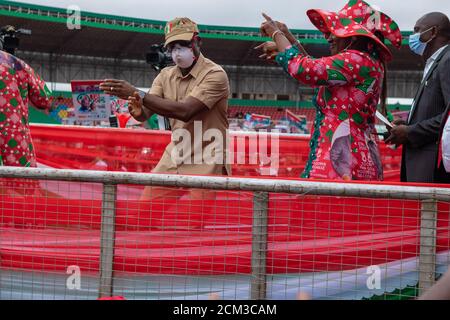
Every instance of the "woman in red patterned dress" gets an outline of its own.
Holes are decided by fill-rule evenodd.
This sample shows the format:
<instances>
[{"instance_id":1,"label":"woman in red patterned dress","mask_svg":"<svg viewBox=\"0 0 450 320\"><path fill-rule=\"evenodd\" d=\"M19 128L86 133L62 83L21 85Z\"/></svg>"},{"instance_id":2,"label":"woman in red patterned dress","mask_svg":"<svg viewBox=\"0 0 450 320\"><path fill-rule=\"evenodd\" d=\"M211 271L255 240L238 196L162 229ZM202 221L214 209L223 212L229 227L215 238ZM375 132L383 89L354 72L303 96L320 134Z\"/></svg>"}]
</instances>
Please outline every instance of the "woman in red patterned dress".
<instances>
[{"instance_id":1,"label":"woman in red patterned dress","mask_svg":"<svg viewBox=\"0 0 450 320\"><path fill-rule=\"evenodd\" d=\"M29 100L35 106L41 109L49 109L51 105L50 102L50 93L45 84L29 65L12 55L4 51L0 51L0 159L0 165L9 166L36 167L35 151L34 151L28 124L28 117L29 113L28 108Z\"/></svg>"},{"instance_id":2,"label":"woman in red patterned dress","mask_svg":"<svg viewBox=\"0 0 450 320\"><path fill-rule=\"evenodd\" d=\"M324 34L330 45L332 55L318 59L311 58L283 24L274 21L264 14L266 20L261 27L263 35L271 36L274 41L265 43L260 46L265 53L262 57L274 57L276 52L276 60L290 76L307 85L317 88L313 101L316 107L317 112L310 144L311 150L302 178L345 180L383 180L383 172L377 142L374 136L375 113L386 84L382 84L385 74L385 63L392 59L392 54L384 43L384 37L397 47L401 46L401 34L397 24L384 14L375 10L362 0L352 0L338 13L315 9L310 10L306 13L314 25ZM385 95L382 103L385 107Z\"/></svg>"}]
</instances>

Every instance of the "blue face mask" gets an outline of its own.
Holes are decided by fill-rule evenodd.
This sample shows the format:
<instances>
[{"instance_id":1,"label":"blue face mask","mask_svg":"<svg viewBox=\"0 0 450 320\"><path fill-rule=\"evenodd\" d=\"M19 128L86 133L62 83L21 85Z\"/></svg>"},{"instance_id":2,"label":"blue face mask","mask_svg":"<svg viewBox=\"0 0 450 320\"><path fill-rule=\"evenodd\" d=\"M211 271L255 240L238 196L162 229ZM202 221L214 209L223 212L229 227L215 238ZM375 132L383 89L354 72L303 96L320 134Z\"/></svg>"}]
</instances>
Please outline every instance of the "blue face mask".
<instances>
[{"instance_id":1,"label":"blue face mask","mask_svg":"<svg viewBox=\"0 0 450 320\"><path fill-rule=\"evenodd\" d=\"M412 35L410 35L409 40L409 44L411 51L418 55L422 56L424 53L426 49L428 43L434 39L432 38L426 42L425 43L420 40L421 35L431 30L434 27L432 27L427 30L421 33L416 33Z\"/></svg>"}]
</instances>

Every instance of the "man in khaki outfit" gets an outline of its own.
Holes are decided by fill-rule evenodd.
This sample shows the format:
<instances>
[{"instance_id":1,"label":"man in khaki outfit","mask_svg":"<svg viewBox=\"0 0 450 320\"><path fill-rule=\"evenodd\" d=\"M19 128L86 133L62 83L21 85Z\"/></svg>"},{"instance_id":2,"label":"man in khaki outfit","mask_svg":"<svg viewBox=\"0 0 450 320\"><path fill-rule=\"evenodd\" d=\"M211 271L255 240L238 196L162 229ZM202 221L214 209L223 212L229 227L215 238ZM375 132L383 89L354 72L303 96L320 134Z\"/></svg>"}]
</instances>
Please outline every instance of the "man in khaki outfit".
<instances>
[{"instance_id":1,"label":"man in khaki outfit","mask_svg":"<svg viewBox=\"0 0 450 320\"><path fill-rule=\"evenodd\" d=\"M198 26L188 18L177 18L168 22L165 28L165 47L171 54L176 66L164 68L154 81L151 88L147 94L140 92L127 82L119 80L106 80L100 86L105 92L129 100L129 112L138 121L145 121L155 113L169 118L172 131L172 141L166 148L162 157L152 172L157 173L199 174L210 175L231 175L231 170L226 157L228 120L227 115L229 87L227 74L221 67L203 56L200 51L200 42ZM164 188L146 188L144 198L154 198L160 195Z\"/></svg>"}]
</instances>

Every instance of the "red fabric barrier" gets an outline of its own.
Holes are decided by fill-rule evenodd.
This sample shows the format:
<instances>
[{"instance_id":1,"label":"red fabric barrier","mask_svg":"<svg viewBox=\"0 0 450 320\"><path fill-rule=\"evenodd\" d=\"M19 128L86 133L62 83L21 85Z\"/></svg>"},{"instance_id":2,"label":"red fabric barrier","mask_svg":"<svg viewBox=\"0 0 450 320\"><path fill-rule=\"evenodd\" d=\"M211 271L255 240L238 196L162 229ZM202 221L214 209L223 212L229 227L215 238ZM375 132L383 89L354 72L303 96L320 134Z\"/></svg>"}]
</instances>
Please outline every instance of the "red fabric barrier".
<instances>
[{"instance_id":1,"label":"red fabric barrier","mask_svg":"<svg viewBox=\"0 0 450 320\"><path fill-rule=\"evenodd\" d=\"M419 217L420 203L416 201L271 194L269 201L269 240L267 269L269 273L288 273L330 271L352 269L417 256L419 243ZM152 203L124 200L117 200L115 268L119 272L139 272L153 274L197 274L250 273L252 232L252 193L218 192L216 200L205 201L180 199L175 203L169 199ZM0 206L1 213L0 230L1 267L64 272L68 265L76 265L84 270L97 271L100 251L100 222L101 204L100 200L58 199L26 196L10 198L3 196ZM439 203L438 242L438 251L448 250L450 246L448 213L450 209L449 203Z\"/></svg>"},{"instance_id":2,"label":"red fabric barrier","mask_svg":"<svg viewBox=\"0 0 450 320\"><path fill-rule=\"evenodd\" d=\"M56 168L141 172L149 172L158 162L166 146L170 141L170 132L162 131L123 129L32 125L31 130L38 162ZM287 177L298 178L302 172L308 158L309 150L309 138L289 135L279 135L279 164L278 177ZM259 158L257 164L250 164L249 155L255 154L249 148L249 138L243 134L232 132L231 137L234 141L234 163L237 163L238 151L238 146L236 142L239 137L245 139L245 164L232 164L232 171L234 176L261 176L261 168L266 167L259 164L263 159ZM399 170L401 162L401 149L393 150L381 141L380 146L386 181L399 181ZM267 142L268 155L271 155L271 138ZM258 147L258 154L265 153Z\"/></svg>"},{"instance_id":3,"label":"red fabric barrier","mask_svg":"<svg viewBox=\"0 0 450 320\"><path fill-rule=\"evenodd\" d=\"M251 264L251 255L253 194L249 192L216 192L215 200L166 199L150 202L138 201L143 186L119 186L116 217L115 272L140 272L150 274L249 274ZM418 201L296 195L271 194L269 200L269 238L267 272L285 274L353 269L418 256L419 242L419 215L420 205ZM68 265L76 265L86 272L98 272L100 248L101 184L82 184L63 182L41 182L41 188L52 193L42 196L3 194L0 200L0 267L5 268L65 272ZM57 168L112 170L149 172L157 162L170 138L170 133L138 130L45 126L36 125L31 128L39 162ZM291 136L280 136L280 165L279 176L288 179L298 179L308 155L308 139ZM450 203L439 203L438 240L438 251L448 250L450 246L449 223ZM386 174L393 180L398 179L401 151L382 146L382 152ZM259 165L233 165L235 175L254 176L259 174ZM389 182L393 185L402 185L397 182ZM234 140L240 134L233 134Z\"/></svg>"}]
</instances>

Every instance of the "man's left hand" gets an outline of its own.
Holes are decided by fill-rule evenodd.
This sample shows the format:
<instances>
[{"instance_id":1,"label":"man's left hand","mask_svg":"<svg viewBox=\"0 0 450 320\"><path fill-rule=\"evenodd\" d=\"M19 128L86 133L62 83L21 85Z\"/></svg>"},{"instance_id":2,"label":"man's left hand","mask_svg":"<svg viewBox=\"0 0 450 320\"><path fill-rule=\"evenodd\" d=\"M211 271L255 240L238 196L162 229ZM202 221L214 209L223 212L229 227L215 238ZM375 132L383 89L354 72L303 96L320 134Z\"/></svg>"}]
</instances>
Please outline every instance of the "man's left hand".
<instances>
[{"instance_id":1,"label":"man's left hand","mask_svg":"<svg viewBox=\"0 0 450 320\"><path fill-rule=\"evenodd\" d=\"M135 119L139 119L142 116L143 112L142 108L143 106L143 99L140 97L138 92L134 92L133 95L128 97L128 108L130 115L134 117Z\"/></svg>"},{"instance_id":2,"label":"man's left hand","mask_svg":"<svg viewBox=\"0 0 450 320\"><path fill-rule=\"evenodd\" d=\"M408 127L405 125L397 125L399 126L394 126L390 131L390 136L384 141L388 144L402 145L406 143L408 140Z\"/></svg>"},{"instance_id":3,"label":"man's left hand","mask_svg":"<svg viewBox=\"0 0 450 320\"><path fill-rule=\"evenodd\" d=\"M100 84L100 89L104 91L106 93L112 95L114 95L122 99L128 99L128 97L133 95L133 93L138 90L137 89L129 83L127 81L114 79L106 79L105 81Z\"/></svg>"}]
</instances>

